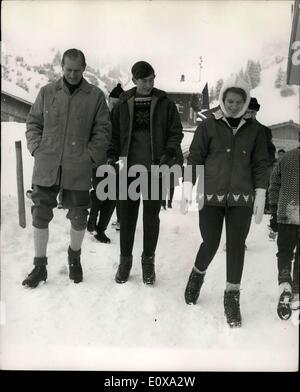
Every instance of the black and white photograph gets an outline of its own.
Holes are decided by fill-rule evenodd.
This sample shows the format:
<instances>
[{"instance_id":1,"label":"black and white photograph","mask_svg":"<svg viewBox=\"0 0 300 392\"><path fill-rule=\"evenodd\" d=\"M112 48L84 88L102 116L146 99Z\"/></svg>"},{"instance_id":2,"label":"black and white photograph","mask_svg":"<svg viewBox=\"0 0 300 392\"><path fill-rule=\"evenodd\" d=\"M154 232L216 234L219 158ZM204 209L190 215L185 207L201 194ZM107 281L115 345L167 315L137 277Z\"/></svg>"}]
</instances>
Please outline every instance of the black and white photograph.
<instances>
[{"instance_id":1,"label":"black and white photograph","mask_svg":"<svg viewBox=\"0 0 300 392\"><path fill-rule=\"evenodd\" d=\"M1 7L1 232L0 368L4 370L40 370L161 372L298 372L299 360L299 261L300 228L299 205L300 115L300 0L123 0L2 0ZM102 386L137 388L140 381L109 377ZM160 387L161 379L152 378L148 387ZM176 378L172 384L196 381Z\"/></svg>"}]
</instances>

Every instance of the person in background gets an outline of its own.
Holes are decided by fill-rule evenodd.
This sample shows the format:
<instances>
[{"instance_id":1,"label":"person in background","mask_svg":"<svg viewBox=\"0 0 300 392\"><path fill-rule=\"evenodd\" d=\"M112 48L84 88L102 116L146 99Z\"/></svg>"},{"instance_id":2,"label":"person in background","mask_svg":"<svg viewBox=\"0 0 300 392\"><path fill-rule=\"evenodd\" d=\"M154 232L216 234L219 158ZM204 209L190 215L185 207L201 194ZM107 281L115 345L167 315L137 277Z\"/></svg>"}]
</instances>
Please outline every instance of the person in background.
<instances>
[{"instance_id":1,"label":"person in background","mask_svg":"<svg viewBox=\"0 0 300 392\"><path fill-rule=\"evenodd\" d=\"M268 157L267 144L264 129L256 120L243 118L250 102L249 86L238 78L232 77L221 89L219 98L220 110L214 113L212 118L205 120L197 126L186 163L194 168L192 178L184 174L183 193L186 204L190 204L192 200L192 188L196 181L196 165L204 165L204 194L199 194L199 226L203 241L196 256L195 263L189 277L185 291L185 300L187 304L196 304L207 270L219 247L224 220L226 225L226 242L227 246L226 259L226 286L224 294L224 308L227 321L230 327L240 327L242 323L240 308L240 287L243 271L245 251L245 243L250 227L252 217L254 213L256 223L260 223L264 214L265 196L268 183Z\"/></svg>"},{"instance_id":2,"label":"person in background","mask_svg":"<svg viewBox=\"0 0 300 392\"><path fill-rule=\"evenodd\" d=\"M96 191L97 186L103 178L96 176L97 168L93 168L93 189L90 191L91 205L87 226L87 230L90 232L96 231L94 238L100 242L104 243L108 243L112 242L105 232L115 208L117 203L117 211L118 209L118 202L114 200L107 199L102 201L97 198ZM108 102L108 106L111 113L114 107L119 101L119 97L123 90L119 82L116 87L113 89L109 95ZM108 158L107 164L113 163Z\"/></svg>"},{"instance_id":3,"label":"person in background","mask_svg":"<svg viewBox=\"0 0 300 392\"><path fill-rule=\"evenodd\" d=\"M120 83L118 83L116 87L116 88L113 89L109 97L109 105L110 113L114 107L119 101L120 93L121 95L124 91L122 88ZM116 230L119 231L120 229L120 213L119 202L117 198L116 203L116 221L112 222L111 226ZM117 182L118 184L118 179Z\"/></svg>"},{"instance_id":4,"label":"person in background","mask_svg":"<svg viewBox=\"0 0 300 392\"><path fill-rule=\"evenodd\" d=\"M165 211L168 206L168 208L172 208L172 204L175 188L175 187L179 185L179 178L174 178L176 177L173 172L170 175L170 182L168 187L163 192L162 203L162 207ZM174 164L181 165L179 166L183 167L184 160L181 148L180 148L177 153L176 155L176 159L174 159Z\"/></svg>"},{"instance_id":5,"label":"person in background","mask_svg":"<svg viewBox=\"0 0 300 392\"><path fill-rule=\"evenodd\" d=\"M106 151L111 138L111 125L109 113L104 94L99 88L88 83L83 77L83 73L86 67L85 57L82 51L75 49L69 49L63 54L62 63L63 77L56 82L48 84L41 89L28 115L26 136L28 149L34 157L34 164L32 181L33 187L31 198L33 203L32 212L33 235L35 254L33 262L34 268L22 284L33 288L38 286L39 282L47 280L47 247L49 236L49 224L53 217L53 210L57 205L58 192L62 191L62 203L64 208L68 209L67 218L71 221L70 240L68 251L69 277L75 283L82 282L83 274L81 263L81 247L86 229L89 204L89 190L91 186L92 167L106 163Z\"/></svg>"},{"instance_id":6,"label":"person in background","mask_svg":"<svg viewBox=\"0 0 300 392\"><path fill-rule=\"evenodd\" d=\"M279 299L277 309L278 316L282 319L287 320L291 315L291 310L299 308L299 251L300 229L299 204L299 172L300 152L299 147L285 153L279 161L273 171L271 176L269 190L269 199L270 209L273 215L272 229L278 233L277 242L278 251L276 255L277 261L279 292ZM295 261L292 266L293 256Z\"/></svg>"},{"instance_id":7,"label":"person in background","mask_svg":"<svg viewBox=\"0 0 300 392\"><path fill-rule=\"evenodd\" d=\"M277 153L277 161L280 161L284 155L286 151L283 149L279 149Z\"/></svg>"},{"instance_id":8,"label":"person in background","mask_svg":"<svg viewBox=\"0 0 300 392\"><path fill-rule=\"evenodd\" d=\"M246 114L256 121L262 126L265 132L267 143L269 159L268 162L268 166L269 178L270 178L273 168L276 162L276 156L275 158L276 148L273 143L272 138L272 133L271 129L257 121L257 115L257 114L260 109L260 105L255 97L251 97L249 105ZM272 214L270 218L269 229L270 227L269 238L272 240L276 238L276 234L271 230ZM270 214L268 198L268 189L266 195L265 214Z\"/></svg>"},{"instance_id":9,"label":"person in background","mask_svg":"<svg viewBox=\"0 0 300 392\"><path fill-rule=\"evenodd\" d=\"M128 170L125 174L127 177L126 200L119 200L120 206L120 260L115 279L116 283L124 283L128 280L132 264L132 253L141 196L143 197L143 240L142 265L143 282L148 285L153 285L156 279L155 268L155 252L158 240L160 220L159 215L161 207L161 195L157 199L151 198L152 180L157 181L152 174L152 165L168 165L175 157L183 137L182 125L175 103L169 99L164 91L154 88L155 73L153 67L145 61L138 61L131 69L133 82L136 86L120 95L120 102L112 112L112 123L113 131L112 142L107 156L116 162L122 157L127 159L127 169L139 164L144 169L143 173L147 180L147 193L140 188L137 194L138 198L131 198L130 187L135 178L128 175Z\"/></svg>"}]
</instances>

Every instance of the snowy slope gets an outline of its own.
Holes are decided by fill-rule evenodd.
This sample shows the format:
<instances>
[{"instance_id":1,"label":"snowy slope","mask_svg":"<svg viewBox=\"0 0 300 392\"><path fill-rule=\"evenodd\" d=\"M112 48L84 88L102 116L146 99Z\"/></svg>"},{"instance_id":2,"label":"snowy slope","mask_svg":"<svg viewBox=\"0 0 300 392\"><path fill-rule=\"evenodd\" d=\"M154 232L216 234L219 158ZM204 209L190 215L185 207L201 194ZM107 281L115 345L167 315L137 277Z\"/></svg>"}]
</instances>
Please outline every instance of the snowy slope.
<instances>
[{"instance_id":1,"label":"snowy slope","mask_svg":"<svg viewBox=\"0 0 300 392\"><path fill-rule=\"evenodd\" d=\"M18 225L15 188L13 135L18 138L24 134L24 126L3 123L2 134L2 188L1 279L1 368L125 370L256 370L290 371L297 369L298 351L298 328L295 314L291 320L284 322L278 319L276 312L277 293L275 243L267 240L267 217L259 227L253 224L247 242L248 248L242 285L241 304L243 327L234 331L227 327L223 313L223 293L225 282L225 259L226 253L222 250L224 239L210 267L197 306L187 306L184 301L183 293L200 241L197 211L181 216L178 202L174 202L174 209L161 212L161 232L156 255L157 263L157 282L154 288L142 284L140 258L142 247L141 215L138 222L134 255L134 263L129 281L123 285L117 285L114 281L119 252L119 233L109 228L106 232L113 242L108 245L95 242L89 233L84 240L82 259L84 271L84 281L76 286L68 278L66 251L68 244L69 222L65 219L66 211L57 209L50 227L48 282L33 290L25 288L20 284L32 267L33 247L30 214L31 201L26 200L27 228L21 229ZM25 174L26 182L30 184L32 157L24 153ZM177 187L177 196L181 193Z\"/></svg>"},{"instance_id":2,"label":"snowy slope","mask_svg":"<svg viewBox=\"0 0 300 392\"><path fill-rule=\"evenodd\" d=\"M299 89L295 86L292 87L296 94L286 97L282 97L280 94L280 89L274 86L278 71L280 67L284 70L286 69L286 64L282 62L278 64L274 63L261 71L261 83L255 89L251 90L251 96L256 97L261 106L260 110L257 115L258 120L267 126L292 120L300 125L300 112Z\"/></svg>"}]
</instances>

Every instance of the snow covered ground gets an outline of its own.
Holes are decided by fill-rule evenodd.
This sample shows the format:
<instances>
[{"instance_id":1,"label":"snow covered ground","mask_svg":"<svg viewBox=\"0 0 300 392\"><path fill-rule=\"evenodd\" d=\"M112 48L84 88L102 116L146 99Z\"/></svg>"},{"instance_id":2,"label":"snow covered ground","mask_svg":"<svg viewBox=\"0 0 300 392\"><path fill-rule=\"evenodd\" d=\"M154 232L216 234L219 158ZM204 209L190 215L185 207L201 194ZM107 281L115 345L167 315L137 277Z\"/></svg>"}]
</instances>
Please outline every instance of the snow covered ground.
<instances>
[{"instance_id":1,"label":"snow covered ground","mask_svg":"<svg viewBox=\"0 0 300 392\"><path fill-rule=\"evenodd\" d=\"M68 369L101 370L197 370L296 371L298 364L298 313L286 322L279 320L276 313L277 297L276 243L267 241L267 216L261 225L253 224L248 238L241 296L241 306L243 325L241 329L230 329L226 324L223 312L223 294L225 283L225 260L226 254L223 250L224 239L208 271L197 306L186 306L183 295L185 287L200 241L197 212L182 215L179 210L179 203L174 201L174 208L161 212L161 231L156 256L157 281L154 287L145 286L142 282L140 257L142 249L142 238L141 215L138 222L134 252L134 263L129 281L121 286L113 282L119 255L118 232L110 228L106 232L112 240L111 244L98 244L90 234L86 235L83 246L82 261L84 272L84 281L77 285L69 281L66 252L68 245L69 222L65 218L66 210L55 210L55 216L50 226L48 281L35 289L24 288L20 283L32 268L33 248L30 212L31 200L26 200L27 227L23 230L18 224L15 173L14 139L24 140L25 126L20 124L2 123L1 224L1 367L7 369ZM23 144L25 188L29 189L31 181L32 159Z\"/></svg>"}]
</instances>

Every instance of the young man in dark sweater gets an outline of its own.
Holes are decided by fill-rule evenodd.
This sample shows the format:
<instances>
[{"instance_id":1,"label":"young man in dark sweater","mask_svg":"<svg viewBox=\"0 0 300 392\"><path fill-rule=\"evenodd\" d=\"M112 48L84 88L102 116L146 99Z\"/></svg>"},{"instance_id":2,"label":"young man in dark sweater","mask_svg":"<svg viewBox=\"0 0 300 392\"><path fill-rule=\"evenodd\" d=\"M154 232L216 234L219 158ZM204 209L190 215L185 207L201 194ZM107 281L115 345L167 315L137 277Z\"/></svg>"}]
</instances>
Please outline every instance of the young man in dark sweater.
<instances>
[{"instance_id":1,"label":"young man in dark sweater","mask_svg":"<svg viewBox=\"0 0 300 392\"><path fill-rule=\"evenodd\" d=\"M153 67L145 61L139 61L132 66L132 80L136 87L129 90L120 95L120 102L115 108L112 114L113 135L111 144L107 156L115 161L127 161L126 173L127 179L126 200L122 200L120 193L120 262L115 279L117 283L125 283L128 279L132 264L132 252L141 195L143 200L143 247L142 260L143 280L145 284L153 285L155 281L155 270L154 266L155 254L159 233L159 215L161 204L161 197L151 197L151 180L155 180L151 168L155 165L172 164L179 149L183 134L180 118L175 103L168 98L165 92L154 88L155 73ZM146 192L141 185L137 198L131 197L130 186L138 177L128 175L131 168L136 165L143 168L143 176L148 184Z\"/></svg>"}]
</instances>

